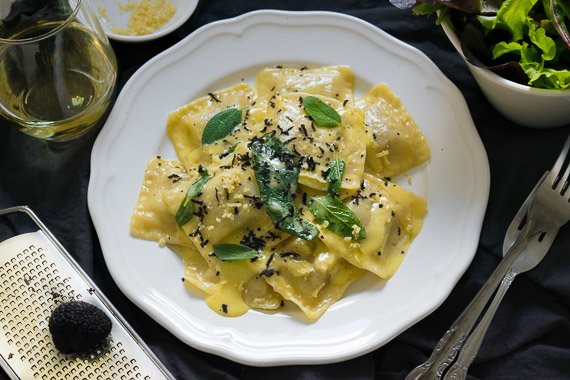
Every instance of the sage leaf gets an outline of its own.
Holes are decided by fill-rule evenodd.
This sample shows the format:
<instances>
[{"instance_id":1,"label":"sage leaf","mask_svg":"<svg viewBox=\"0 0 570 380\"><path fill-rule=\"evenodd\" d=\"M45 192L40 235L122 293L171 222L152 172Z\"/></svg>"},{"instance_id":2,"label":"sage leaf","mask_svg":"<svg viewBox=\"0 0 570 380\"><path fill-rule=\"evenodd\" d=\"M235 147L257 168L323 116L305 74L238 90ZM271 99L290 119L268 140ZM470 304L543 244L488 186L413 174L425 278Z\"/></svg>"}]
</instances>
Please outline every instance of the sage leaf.
<instances>
[{"instance_id":1,"label":"sage leaf","mask_svg":"<svg viewBox=\"0 0 570 380\"><path fill-rule=\"evenodd\" d=\"M332 160L329 164L326 179L328 183L328 193L334 197L338 197L341 186L345 168L345 162L338 158Z\"/></svg>"},{"instance_id":2,"label":"sage leaf","mask_svg":"<svg viewBox=\"0 0 570 380\"><path fill-rule=\"evenodd\" d=\"M341 126L341 118L337 111L328 105L318 98L314 96L308 96L303 99L303 104L304 108L307 113L313 120L317 125L328 128L332 128L336 127Z\"/></svg>"},{"instance_id":3,"label":"sage leaf","mask_svg":"<svg viewBox=\"0 0 570 380\"><path fill-rule=\"evenodd\" d=\"M211 144L229 135L242 120L242 110L235 108L227 108L213 116L207 123L203 131L202 138L202 144L205 145Z\"/></svg>"},{"instance_id":4,"label":"sage leaf","mask_svg":"<svg viewBox=\"0 0 570 380\"><path fill-rule=\"evenodd\" d=\"M177 225L181 227L190 221L194 214L194 202L191 201L199 197L202 192L203 188L210 178L209 172L200 165L198 170L200 175L200 178L190 186L186 193L184 198L179 207L176 214L176 219Z\"/></svg>"},{"instance_id":5,"label":"sage leaf","mask_svg":"<svg viewBox=\"0 0 570 380\"><path fill-rule=\"evenodd\" d=\"M251 147L253 155L253 167L261 199L267 213L275 224L277 229L306 240L313 240L318 234L318 229L312 224L301 219L294 202L298 181L300 166L300 156L290 151L274 134L269 134L253 141Z\"/></svg>"},{"instance_id":6,"label":"sage leaf","mask_svg":"<svg viewBox=\"0 0 570 380\"><path fill-rule=\"evenodd\" d=\"M354 212L337 198L329 194L322 196L314 196L309 202L309 208L317 220L321 223L328 229L339 236L346 237L351 237L355 240L361 240L366 238L366 232L362 223Z\"/></svg>"},{"instance_id":7,"label":"sage leaf","mask_svg":"<svg viewBox=\"0 0 570 380\"><path fill-rule=\"evenodd\" d=\"M258 252L249 247L239 244L235 244L224 243L220 244L213 244L214 255L220 259L226 261L246 260L251 259L257 258L260 256Z\"/></svg>"}]
</instances>

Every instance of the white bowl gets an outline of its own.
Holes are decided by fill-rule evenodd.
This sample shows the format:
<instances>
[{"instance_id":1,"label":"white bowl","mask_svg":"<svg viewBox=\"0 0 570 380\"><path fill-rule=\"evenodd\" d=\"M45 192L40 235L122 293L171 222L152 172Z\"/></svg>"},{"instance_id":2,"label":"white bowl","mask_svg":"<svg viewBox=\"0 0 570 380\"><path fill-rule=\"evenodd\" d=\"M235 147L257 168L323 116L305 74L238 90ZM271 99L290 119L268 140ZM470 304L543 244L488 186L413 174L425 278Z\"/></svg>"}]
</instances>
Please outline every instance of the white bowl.
<instances>
[{"instance_id":1,"label":"white bowl","mask_svg":"<svg viewBox=\"0 0 570 380\"><path fill-rule=\"evenodd\" d=\"M167 23L152 33L144 35L140 35L134 36L118 34L111 31L112 27L122 28L126 29L130 13L121 11L121 4L127 4L129 0L89 0L94 12L97 16L104 31L110 39L125 42L143 42L153 40L163 36L175 30L188 20L193 13L198 3L198 0L169 0L176 9L175 13ZM103 15L101 9L106 9Z\"/></svg>"},{"instance_id":2,"label":"white bowl","mask_svg":"<svg viewBox=\"0 0 570 380\"><path fill-rule=\"evenodd\" d=\"M558 90L540 89L519 84L503 78L489 70L471 64L465 57L462 51L459 39L449 24L442 23L443 30L455 48L463 58L482 91L495 108L508 119L523 126L534 128L553 128L570 124L570 90Z\"/></svg>"}]
</instances>

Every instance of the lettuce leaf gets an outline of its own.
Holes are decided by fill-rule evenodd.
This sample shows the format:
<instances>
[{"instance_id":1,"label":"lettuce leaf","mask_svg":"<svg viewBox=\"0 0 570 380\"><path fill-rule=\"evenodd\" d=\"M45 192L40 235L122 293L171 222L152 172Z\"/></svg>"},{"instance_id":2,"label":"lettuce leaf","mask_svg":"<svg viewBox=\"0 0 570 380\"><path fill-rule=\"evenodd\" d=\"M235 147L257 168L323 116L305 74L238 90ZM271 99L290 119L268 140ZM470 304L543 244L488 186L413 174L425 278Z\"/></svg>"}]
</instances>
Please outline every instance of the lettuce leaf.
<instances>
[{"instance_id":1,"label":"lettuce leaf","mask_svg":"<svg viewBox=\"0 0 570 380\"><path fill-rule=\"evenodd\" d=\"M549 34L545 27L556 23L552 18L538 22L531 17L531 11L539 0L506 0L495 16L477 16L478 20L487 33L497 29L506 30L511 34L511 40L498 41L491 49L494 60L509 54L520 56L520 66L528 77L528 85L536 87L558 89L565 89L570 87L570 71L563 68L548 67L547 62L554 62L561 56L560 46ZM558 0L542 0L545 7L553 3L558 4ZM557 27L567 33L565 24L564 27ZM562 18L557 21L564 23L564 19ZM563 8L558 7L558 12Z\"/></svg>"},{"instance_id":2,"label":"lettuce leaf","mask_svg":"<svg viewBox=\"0 0 570 380\"><path fill-rule=\"evenodd\" d=\"M492 52L494 60L506 54L516 54L520 56L522 47L521 43L515 42L509 42L501 41L494 46Z\"/></svg>"},{"instance_id":3,"label":"lettuce leaf","mask_svg":"<svg viewBox=\"0 0 570 380\"><path fill-rule=\"evenodd\" d=\"M555 89L570 89L570 0L416 0L414 14L429 14L437 10L441 11L439 20L445 15L444 21L452 25L460 37L462 50L468 61L478 66L487 68L508 79L535 87Z\"/></svg>"},{"instance_id":4,"label":"lettuce leaf","mask_svg":"<svg viewBox=\"0 0 570 380\"><path fill-rule=\"evenodd\" d=\"M545 61L549 61L553 59L556 55L556 45L553 39L546 35L546 30L543 28L537 28L534 23L529 23L529 33L530 41L537 47L542 51L541 58Z\"/></svg>"},{"instance_id":5,"label":"lettuce leaf","mask_svg":"<svg viewBox=\"0 0 570 380\"><path fill-rule=\"evenodd\" d=\"M521 49L521 66L529 78L528 84L535 87L557 89L566 89L570 88L570 70L559 70L545 67L545 61L542 57L543 53L535 47L524 42Z\"/></svg>"},{"instance_id":6,"label":"lettuce leaf","mask_svg":"<svg viewBox=\"0 0 570 380\"><path fill-rule=\"evenodd\" d=\"M506 0L498 11L496 16L482 16L478 17L481 24L485 29L492 30L496 28L500 28L508 31L511 33L513 42L522 40L525 34L525 27L528 27L528 14L537 2L539 0Z\"/></svg>"}]
</instances>

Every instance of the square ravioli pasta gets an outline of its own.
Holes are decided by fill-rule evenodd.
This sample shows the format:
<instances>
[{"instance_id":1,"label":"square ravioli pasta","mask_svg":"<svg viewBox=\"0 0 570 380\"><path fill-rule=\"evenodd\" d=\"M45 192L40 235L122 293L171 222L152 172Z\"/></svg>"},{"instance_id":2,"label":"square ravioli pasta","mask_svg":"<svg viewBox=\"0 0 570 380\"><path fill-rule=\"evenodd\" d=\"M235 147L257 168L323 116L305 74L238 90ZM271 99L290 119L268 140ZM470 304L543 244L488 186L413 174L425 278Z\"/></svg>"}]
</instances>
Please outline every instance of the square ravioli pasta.
<instances>
[{"instance_id":1,"label":"square ravioli pasta","mask_svg":"<svg viewBox=\"0 0 570 380\"><path fill-rule=\"evenodd\" d=\"M283 233L275 228L274 223L264 209L261 201L260 194L255 182L255 174L251 164L250 151L241 143L235 151L217 163L205 167L210 177L203 187L199 199L193 200L194 206L193 217L186 223L179 227L205 257L213 252L214 244L227 243L245 244L261 250L276 245L282 238ZM186 183L186 188L175 187L163 193L163 200L171 215L175 216L181 204L190 185Z\"/></svg>"},{"instance_id":2,"label":"square ravioli pasta","mask_svg":"<svg viewBox=\"0 0 570 380\"><path fill-rule=\"evenodd\" d=\"M345 237L338 236L325 228L321 228L319 237L328 248L335 254L345 259L353 265L371 272L383 279L388 279L392 277L402 262L413 240L421 230L424 217L427 211L427 203L423 198L406 190L402 187L388 181L365 173L360 189L356 193L346 194L344 201L347 205L358 217L367 232L367 238L360 241Z\"/></svg>"},{"instance_id":3,"label":"square ravioli pasta","mask_svg":"<svg viewBox=\"0 0 570 380\"><path fill-rule=\"evenodd\" d=\"M323 67L308 68L304 67L299 69L295 68L284 68L280 67L270 68L266 68L258 73L256 79L256 84L258 99L260 106L267 106L273 98L283 94L298 92L320 95L344 102L346 100L351 101L353 98L354 74L351 68L347 66L327 66Z\"/></svg>"},{"instance_id":4,"label":"square ravioli pasta","mask_svg":"<svg viewBox=\"0 0 570 380\"><path fill-rule=\"evenodd\" d=\"M186 237L184 233L177 224L163 199L164 193L172 191L182 186L188 186L194 181L198 174L196 170L186 170L180 161L174 160L166 160L156 156L148 162L145 171L145 175L134 210L131 216L131 223L130 227L132 235L139 238L157 241L162 247L166 244L184 244Z\"/></svg>"},{"instance_id":5,"label":"square ravioli pasta","mask_svg":"<svg viewBox=\"0 0 570 380\"><path fill-rule=\"evenodd\" d=\"M427 161L430 156L430 149L425 137L415 121L402 104L400 100L386 84L377 84L368 93L356 101L355 106L363 110L367 130L372 138L367 148L367 155L366 164L369 171L383 177L394 177Z\"/></svg>"},{"instance_id":6,"label":"square ravioli pasta","mask_svg":"<svg viewBox=\"0 0 570 380\"><path fill-rule=\"evenodd\" d=\"M188 168L193 166L195 162L209 163L212 157L221 155L237 143L246 141L259 134L265 115L265 110L256 106L256 93L252 87L244 83L241 83L232 87L211 93L187 104L170 113L167 122L167 129L168 135L173 144L179 159ZM239 109L242 114L242 121L237 125L232 134L212 144L206 145L202 144L202 135L205 127L209 120L219 112L231 108Z\"/></svg>"},{"instance_id":7,"label":"square ravioli pasta","mask_svg":"<svg viewBox=\"0 0 570 380\"><path fill-rule=\"evenodd\" d=\"M300 174L299 183L320 190L326 190L327 184L322 174L326 169L331 160L336 157L341 157L345 163L345 175L340 186L345 189L357 189L363 176L366 156L366 147L370 141L364 123L364 116L361 110L338 101L334 99L316 95L317 98L334 109L340 116L342 120L342 127L328 128L317 125L306 112L304 108L304 99L311 94L301 93L289 93L274 98L267 111L267 119L265 131L274 133L294 152L303 158Z\"/></svg>"},{"instance_id":8,"label":"square ravioli pasta","mask_svg":"<svg viewBox=\"0 0 570 380\"><path fill-rule=\"evenodd\" d=\"M171 112L167 121L167 132L177 155L176 161L155 157L149 161L131 220L131 232L134 237L155 241L168 247L182 258L184 269L183 281L191 296L202 296L209 307L219 315L236 317L252 309L275 312L288 301L302 311L308 321L314 321L343 296L350 284L369 272L382 279L390 279L399 267L414 239L420 232L427 209L427 201L387 179L428 161L430 152L425 137L398 97L384 84L377 85L361 98L354 98L354 74L348 66L293 68L274 67L261 70L256 77L256 89L245 83L209 93Z\"/></svg>"},{"instance_id":9,"label":"square ravioli pasta","mask_svg":"<svg viewBox=\"0 0 570 380\"><path fill-rule=\"evenodd\" d=\"M350 264L342 258L337 256L326 246L316 239L312 241L306 241L297 238L288 240L276 247L267 261L264 273L264 278L283 298L296 304L310 321L317 319L333 304L341 298L350 284L362 276L365 271Z\"/></svg>"}]
</instances>

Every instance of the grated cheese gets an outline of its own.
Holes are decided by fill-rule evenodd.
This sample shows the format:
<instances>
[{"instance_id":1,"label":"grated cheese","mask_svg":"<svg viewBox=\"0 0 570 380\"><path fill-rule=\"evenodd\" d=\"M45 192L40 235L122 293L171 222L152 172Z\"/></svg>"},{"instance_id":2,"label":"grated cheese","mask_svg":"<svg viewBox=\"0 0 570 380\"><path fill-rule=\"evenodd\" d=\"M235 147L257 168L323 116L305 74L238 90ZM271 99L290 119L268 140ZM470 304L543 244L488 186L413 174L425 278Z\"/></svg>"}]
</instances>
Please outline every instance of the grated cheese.
<instances>
[{"instance_id":1,"label":"grated cheese","mask_svg":"<svg viewBox=\"0 0 570 380\"><path fill-rule=\"evenodd\" d=\"M124 4L119 5L121 13L127 12L131 14L129 18L127 28L111 27L110 29L113 33L136 36L150 34L162 27L170 20L176 11L176 9L170 1L164 0L142 0L139 2L132 0Z\"/></svg>"}]
</instances>

